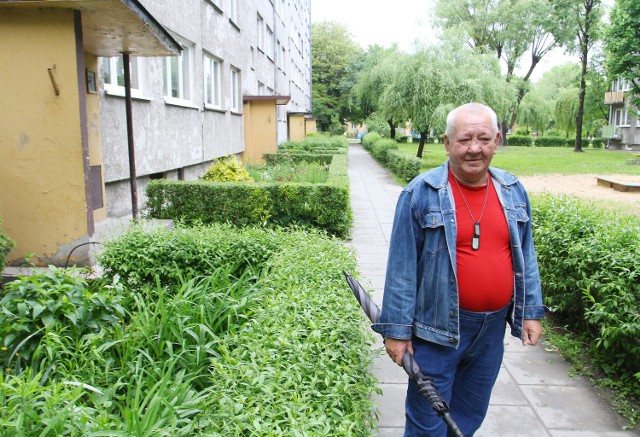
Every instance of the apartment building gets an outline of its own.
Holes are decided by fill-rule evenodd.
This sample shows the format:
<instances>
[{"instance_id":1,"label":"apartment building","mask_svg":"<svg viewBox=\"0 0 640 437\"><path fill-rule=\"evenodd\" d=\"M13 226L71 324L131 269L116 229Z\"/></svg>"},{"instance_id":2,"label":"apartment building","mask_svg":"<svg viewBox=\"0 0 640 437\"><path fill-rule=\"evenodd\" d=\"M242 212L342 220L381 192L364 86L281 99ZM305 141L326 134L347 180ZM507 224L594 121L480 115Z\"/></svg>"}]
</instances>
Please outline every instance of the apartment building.
<instances>
[{"instance_id":1,"label":"apartment building","mask_svg":"<svg viewBox=\"0 0 640 437\"><path fill-rule=\"evenodd\" d=\"M0 212L5 233L17 243L7 260L11 266L26 262L36 265L93 264L92 242L96 229L113 219L130 217L137 207L143 212L145 185L153 178L197 179L215 158L236 153L248 161L259 160L263 153L272 151L291 134L292 117L308 117L311 111L311 29L309 0L1 0L0 5L0 38L6 47L0 53L0 183ZM130 86L125 93L125 64Z\"/></svg>"},{"instance_id":2,"label":"apartment building","mask_svg":"<svg viewBox=\"0 0 640 437\"><path fill-rule=\"evenodd\" d=\"M607 146L609 149L620 150L640 150L640 118L634 108L630 106L627 97L632 88L630 83L622 79L619 79L612 82L611 90L605 94L605 104L609 105L609 124L603 127L603 138L608 139Z\"/></svg>"},{"instance_id":3,"label":"apartment building","mask_svg":"<svg viewBox=\"0 0 640 437\"><path fill-rule=\"evenodd\" d=\"M142 0L148 11L159 20L183 48L179 56L143 58L131 54L131 68L133 128L140 203L144 205L144 188L149 180L156 178L195 179L202 175L213 159L232 154L242 156L245 161L260 161L263 153L275 151L278 144L288 139L288 114L311 113L311 43L310 0ZM103 134L105 193L109 217L120 217L131 213L129 167L127 159L127 143L122 56L100 59L100 74L103 84L100 94L100 123Z\"/></svg>"}]
</instances>

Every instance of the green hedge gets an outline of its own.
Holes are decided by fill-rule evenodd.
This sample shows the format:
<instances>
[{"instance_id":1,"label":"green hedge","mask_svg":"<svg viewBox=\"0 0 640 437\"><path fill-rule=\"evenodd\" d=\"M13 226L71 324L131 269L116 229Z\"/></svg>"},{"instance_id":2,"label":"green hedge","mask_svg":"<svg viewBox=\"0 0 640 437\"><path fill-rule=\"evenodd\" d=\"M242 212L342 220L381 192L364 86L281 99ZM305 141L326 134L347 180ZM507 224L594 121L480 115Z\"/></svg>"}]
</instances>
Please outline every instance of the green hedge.
<instances>
[{"instance_id":1,"label":"green hedge","mask_svg":"<svg viewBox=\"0 0 640 437\"><path fill-rule=\"evenodd\" d=\"M315 153L346 154L348 149L348 140L341 136L330 136L319 134L315 135L309 135L305 137L303 141L288 141L283 143L278 146L278 151L305 151Z\"/></svg>"},{"instance_id":2,"label":"green hedge","mask_svg":"<svg viewBox=\"0 0 640 437\"><path fill-rule=\"evenodd\" d=\"M281 436L369 436L375 426L374 395L380 391L370 369L372 362L372 338L362 312L340 273L356 269L355 253L341 242L314 232L242 229L220 226L147 231L136 227L120 239L105 244L104 261L112 281L87 283L72 272L60 271L21 279L11 286L5 311L0 314L0 332L17 333L22 326L36 327L27 339L34 354L21 356L25 342L9 342L0 352L12 367L0 369L0 435L128 435L215 436L258 435ZM29 297L30 284L47 285L47 308L41 308L36 293ZM97 325L87 329L69 329L81 312ZM163 275L166 265L175 270L175 281L159 285L153 274ZM254 258L249 267L240 273L234 267L245 262L246 255ZM199 269L192 270L192 263L198 255L202 260ZM132 277L147 279L127 288ZM247 243L252 243L251 249L236 251ZM21 359L25 368L14 366ZM29 311L24 311L26 297Z\"/></svg>"},{"instance_id":3,"label":"green hedge","mask_svg":"<svg viewBox=\"0 0 640 437\"><path fill-rule=\"evenodd\" d=\"M572 330L588 336L593 340L589 343L605 369L629 375L640 373L640 313L638 309L640 305L640 220L636 217L610 213L573 198L545 196L534 199L533 205L533 228L546 304L551 307Z\"/></svg>"},{"instance_id":4,"label":"green hedge","mask_svg":"<svg viewBox=\"0 0 640 437\"><path fill-rule=\"evenodd\" d=\"M294 163L303 162L313 162L328 165L331 163L334 155L333 153L326 153L300 152L293 150L285 151L278 153L265 153L263 156L267 165L276 165L285 162L290 162Z\"/></svg>"},{"instance_id":5,"label":"green hedge","mask_svg":"<svg viewBox=\"0 0 640 437\"><path fill-rule=\"evenodd\" d=\"M147 214L149 218L164 219L171 219L188 223L230 223L237 226L258 225L268 225L283 226L297 225L322 229L333 235L343 238L348 235L351 224L351 214L346 155L334 155L329 168L329 179L323 184L273 183L214 183L199 181L179 181L157 180L151 181L147 187Z\"/></svg>"},{"instance_id":6,"label":"green hedge","mask_svg":"<svg viewBox=\"0 0 640 437\"><path fill-rule=\"evenodd\" d=\"M409 181L421 173L422 160L398 151L398 143L394 140L383 138L375 132L366 134L362 139L363 148L372 154L380 163L391 171L395 175L404 181Z\"/></svg>"},{"instance_id":7,"label":"green hedge","mask_svg":"<svg viewBox=\"0 0 640 437\"><path fill-rule=\"evenodd\" d=\"M4 270L6 257L11 250L12 250L15 245L14 241L7 236L2 232L2 228L0 226L0 274ZM0 225L2 225L2 220L0 217Z\"/></svg>"},{"instance_id":8,"label":"green hedge","mask_svg":"<svg viewBox=\"0 0 640 437\"><path fill-rule=\"evenodd\" d=\"M393 173L401 179L408 182L410 181L420 174L422 166L422 159L408 155L397 150L392 150L387 153L386 167Z\"/></svg>"},{"instance_id":9,"label":"green hedge","mask_svg":"<svg viewBox=\"0 0 640 437\"><path fill-rule=\"evenodd\" d=\"M567 147L567 138L563 137L553 137L537 137L534 143L535 147Z\"/></svg>"},{"instance_id":10,"label":"green hedge","mask_svg":"<svg viewBox=\"0 0 640 437\"><path fill-rule=\"evenodd\" d=\"M533 146L533 141L531 136L525 135L511 135L507 137L507 145L514 146L522 146L529 147Z\"/></svg>"},{"instance_id":11,"label":"green hedge","mask_svg":"<svg viewBox=\"0 0 640 437\"><path fill-rule=\"evenodd\" d=\"M606 144L606 140L602 138L593 138L592 142L591 143L591 147L595 149L603 149Z\"/></svg>"}]
</instances>

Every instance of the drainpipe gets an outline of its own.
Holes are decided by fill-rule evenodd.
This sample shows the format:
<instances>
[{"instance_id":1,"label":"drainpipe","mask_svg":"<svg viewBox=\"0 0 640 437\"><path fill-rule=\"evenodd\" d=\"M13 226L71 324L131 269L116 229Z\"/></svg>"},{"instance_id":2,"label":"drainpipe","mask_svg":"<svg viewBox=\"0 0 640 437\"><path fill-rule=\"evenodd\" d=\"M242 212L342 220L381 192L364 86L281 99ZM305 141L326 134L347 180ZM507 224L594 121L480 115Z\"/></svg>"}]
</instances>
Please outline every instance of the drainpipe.
<instances>
[{"instance_id":1,"label":"drainpipe","mask_svg":"<svg viewBox=\"0 0 640 437\"><path fill-rule=\"evenodd\" d=\"M273 32L272 45L274 52L272 55L274 60L274 95L280 95L278 88L278 60L279 56L281 56L280 51L277 45L278 35L278 20L276 4L274 1L273 6ZM276 104L276 118L275 122L276 128L276 149L279 145L279 131L278 108Z\"/></svg>"},{"instance_id":2,"label":"drainpipe","mask_svg":"<svg viewBox=\"0 0 640 437\"><path fill-rule=\"evenodd\" d=\"M131 79L130 76L130 58L128 53L123 53L125 97L127 136L129 161L130 179L130 183L132 210L132 216L135 221L138 217L138 209L137 186L135 158L134 141L133 131L132 114Z\"/></svg>"}]
</instances>

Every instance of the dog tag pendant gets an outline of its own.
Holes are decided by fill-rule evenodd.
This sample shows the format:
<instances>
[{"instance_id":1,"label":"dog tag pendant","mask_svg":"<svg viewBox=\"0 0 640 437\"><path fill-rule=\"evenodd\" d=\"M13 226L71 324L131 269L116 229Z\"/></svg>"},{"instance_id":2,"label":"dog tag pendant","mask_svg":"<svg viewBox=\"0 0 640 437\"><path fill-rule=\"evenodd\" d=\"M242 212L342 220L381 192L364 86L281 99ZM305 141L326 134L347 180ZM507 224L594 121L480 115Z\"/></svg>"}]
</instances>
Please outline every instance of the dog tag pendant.
<instances>
[{"instance_id":1,"label":"dog tag pendant","mask_svg":"<svg viewBox=\"0 0 640 437\"><path fill-rule=\"evenodd\" d=\"M473 250L479 250L479 238L478 236L474 236L472 239L472 243L471 246Z\"/></svg>"},{"instance_id":2,"label":"dog tag pendant","mask_svg":"<svg viewBox=\"0 0 640 437\"><path fill-rule=\"evenodd\" d=\"M480 224L481 223L475 222L474 225L474 233L471 246L472 250L479 250Z\"/></svg>"}]
</instances>

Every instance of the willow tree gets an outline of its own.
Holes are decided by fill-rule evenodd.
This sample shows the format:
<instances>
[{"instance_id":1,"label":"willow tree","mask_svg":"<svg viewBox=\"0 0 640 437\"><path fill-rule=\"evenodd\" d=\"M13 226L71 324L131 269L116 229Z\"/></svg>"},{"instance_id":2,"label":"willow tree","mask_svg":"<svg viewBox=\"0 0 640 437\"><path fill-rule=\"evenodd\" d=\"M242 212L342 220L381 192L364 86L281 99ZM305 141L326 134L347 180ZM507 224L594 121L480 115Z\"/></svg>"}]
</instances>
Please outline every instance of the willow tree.
<instances>
[{"instance_id":1,"label":"willow tree","mask_svg":"<svg viewBox=\"0 0 640 437\"><path fill-rule=\"evenodd\" d=\"M462 31L467 45L485 53L491 53L506 65L506 82L513 82L519 89L509 113L504 115L502 131L504 136L508 127L512 127L516 120L519 105L529 89L531 75L538 64L551 50L562 45L567 40L568 30L564 27L558 25L551 3L547 0L439 0L435 10L439 25L446 30L458 29ZM524 76L516 81L515 68L519 65L527 65ZM526 64L524 57L527 53L531 54Z\"/></svg>"},{"instance_id":2,"label":"willow tree","mask_svg":"<svg viewBox=\"0 0 640 437\"><path fill-rule=\"evenodd\" d=\"M393 92L389 90L394 79L406 66L408 55L398 50L397 46L393 45L390 49L385 49L378 46L370 46L365 56L365 60L359 73L357 81L353 88L352 93L365 118L375 113L384 118L389 126L391 138L395 138L395 128L398 123L406 120L405 102Z\"/></svg>"},{"instance_id":3,"label":"willow tree","mask_svg":"<svg viewBox=\"0 0 640 437\"><path fill-rule=\"evenodd\" d=\"M554 109L555 125L556 129L564 131L567 136L576 132L576 126L577 114L579 110L579 102L578 98L579 90L578 88L569 88L561 91L556 99Z\"/></svg>"}]
</instances>

